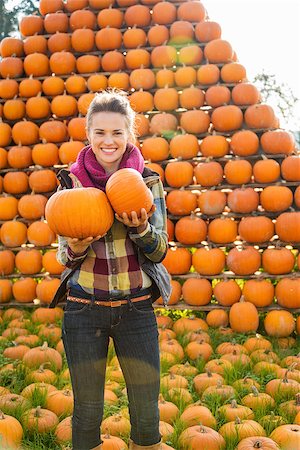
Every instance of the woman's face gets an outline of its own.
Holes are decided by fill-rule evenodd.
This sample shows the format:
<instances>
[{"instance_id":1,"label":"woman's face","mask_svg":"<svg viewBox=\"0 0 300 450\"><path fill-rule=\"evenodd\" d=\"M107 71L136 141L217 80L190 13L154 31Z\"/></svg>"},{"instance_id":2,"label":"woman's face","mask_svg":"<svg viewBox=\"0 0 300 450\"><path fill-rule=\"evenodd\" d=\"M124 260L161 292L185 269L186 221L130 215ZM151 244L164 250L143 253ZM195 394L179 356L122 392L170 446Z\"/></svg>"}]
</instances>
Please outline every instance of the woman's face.
<instances>
[{"instance_id":1,"label":"woman's face","mask_svg":"<svg viewBox=\"0 0 300 450\"><path fill-rule=\"evenodd\" d=\"M99 112L92 116L91 126L88 130L88 138L97 160L107 172L109 172L117 170L120 162L125 151L128 140L128 133L124 116L120 113L108 112Z\"/></svg>"}]
</instances>

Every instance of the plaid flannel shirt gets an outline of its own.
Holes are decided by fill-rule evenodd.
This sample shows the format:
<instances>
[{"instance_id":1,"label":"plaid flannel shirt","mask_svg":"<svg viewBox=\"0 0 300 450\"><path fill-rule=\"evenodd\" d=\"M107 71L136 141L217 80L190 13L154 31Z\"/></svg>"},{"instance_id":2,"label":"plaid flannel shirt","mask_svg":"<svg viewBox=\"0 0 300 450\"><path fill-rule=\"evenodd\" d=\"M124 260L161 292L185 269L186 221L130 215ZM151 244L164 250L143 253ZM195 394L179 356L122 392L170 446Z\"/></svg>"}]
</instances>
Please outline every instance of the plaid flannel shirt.
<instances>
[{"instance_id":1,"label":"plaid flannel shirt","mask_svg":"<svg viewBox=\"0 0 300 450\"><path fill-rule=\"evenodd\" d=\"M68 282L70 286L79 287L89 294L93 294L97 297L112 297L118 295L126 295L134 293L144 287L149 287L151 283L150 279L141 269L138 261L137 248L139 248L147 258L155 263L162 261L167 251L166 212L163 187L159 177L154 174L143 179L152 192L156 210L149 220L147 227L141 234L134 228L128 228L115 219L111 228L103 238L89 246L87 250L81 254L74 254L67 244L67 240L63 236L58 236L59 246L57 256L58 261L70 268L75 262L83 260L80 268L76 270ZM70 173L74 188L82 187L77 177Z\"/></svg>"}]
</instances>

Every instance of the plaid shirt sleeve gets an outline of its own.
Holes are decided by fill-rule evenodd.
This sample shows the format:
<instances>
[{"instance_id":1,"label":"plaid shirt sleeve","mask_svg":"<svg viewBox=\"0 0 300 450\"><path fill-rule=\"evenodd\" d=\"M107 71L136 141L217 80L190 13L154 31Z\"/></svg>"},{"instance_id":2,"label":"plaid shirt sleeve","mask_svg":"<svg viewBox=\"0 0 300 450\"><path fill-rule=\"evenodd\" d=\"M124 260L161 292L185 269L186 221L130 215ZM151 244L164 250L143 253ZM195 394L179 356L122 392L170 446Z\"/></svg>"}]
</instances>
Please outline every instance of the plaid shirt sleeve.
<instances>
[{"instance_id":1,"label":"plaid shirt sleeve","mask_svg":"<svg viewBox=\"0 0 300 450\"><path fill-rule=\"evenodd\" d=\"M141 233L137 233L135 228L131 228L129 232L129 237L143 252L147 258L154 262L161 262L164 258L167 251L168 244L168 240L166 228L166 218L167 218L163 187L163 186L160 180L151 187L151 189L154 199L154 203L156 207L156 211L149 219L147 228Z\"/></svg>"},{"instance_id":2,"label":"plaid shirt sleeve","mask_svg":"<svg viewBox=\"0 0 300 450\"><path fill-rule=\"evenodd\" d=\"M88 249L85 251L79 254L75 254L68 246L66 238L61 236L58 236L58 248L57 255L56 257L59 262L69 268L72 268L73 263L85 258L86 254L87 256Z\"/></svg>"}]
</instances>

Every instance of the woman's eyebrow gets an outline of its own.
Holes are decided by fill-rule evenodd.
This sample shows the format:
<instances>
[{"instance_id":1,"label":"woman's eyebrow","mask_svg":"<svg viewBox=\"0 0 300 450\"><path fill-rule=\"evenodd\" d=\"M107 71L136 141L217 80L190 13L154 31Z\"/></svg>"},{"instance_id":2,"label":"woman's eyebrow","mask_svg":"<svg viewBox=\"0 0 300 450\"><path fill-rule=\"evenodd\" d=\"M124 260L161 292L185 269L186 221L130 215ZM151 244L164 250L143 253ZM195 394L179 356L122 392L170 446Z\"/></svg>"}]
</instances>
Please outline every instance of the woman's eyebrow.
<instances>
[{"instance_id":1,"label":"woman's eyebrow","mask_svg":"<svg viewBox=\"0 0 300 450\"><path fill-rule=\"evenodd\" d=\"M104 129L96 128L95 127L95 131L106 131ZM122 129L113 129L115 130L111 130L114 131L125 131Z\"/></svg>"}]
</instances>

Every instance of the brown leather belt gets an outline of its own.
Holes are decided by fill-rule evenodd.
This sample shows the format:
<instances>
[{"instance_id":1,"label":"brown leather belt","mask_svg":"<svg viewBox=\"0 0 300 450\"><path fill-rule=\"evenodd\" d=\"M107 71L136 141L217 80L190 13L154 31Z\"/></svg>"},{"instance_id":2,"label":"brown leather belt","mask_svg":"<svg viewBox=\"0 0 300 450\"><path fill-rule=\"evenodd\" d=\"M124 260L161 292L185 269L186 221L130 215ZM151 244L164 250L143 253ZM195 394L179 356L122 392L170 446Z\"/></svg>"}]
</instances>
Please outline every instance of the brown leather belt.
<instances>
[{"instance_id":1,"label":"brown leather belt","mask_svg":"<svg viewBox=\"0 0 300 450\"><path fill-rule=\"evenodd\" d=\"M104 301L96 300L93 301L88 299L84 299L76 297L71 296L67 296L67 300L69 301L86 304L94 304L99 306L118 307L122 305L124 305L131 302L137 302L149 299L151 298L151 294L147 294L142 296L127 299L113 300L108 300Z\"/></svg>"}]
</instances>

